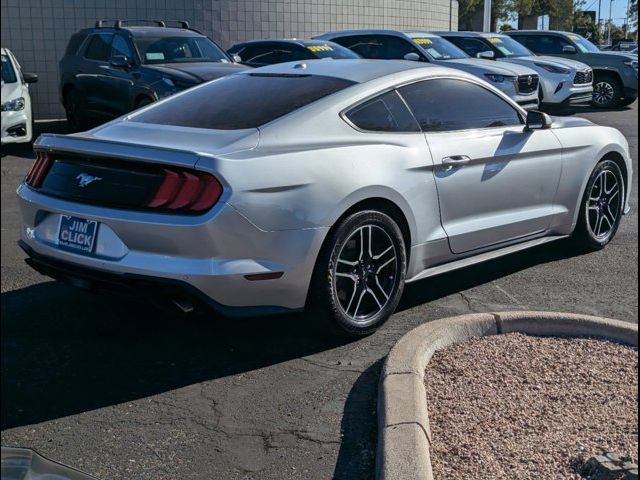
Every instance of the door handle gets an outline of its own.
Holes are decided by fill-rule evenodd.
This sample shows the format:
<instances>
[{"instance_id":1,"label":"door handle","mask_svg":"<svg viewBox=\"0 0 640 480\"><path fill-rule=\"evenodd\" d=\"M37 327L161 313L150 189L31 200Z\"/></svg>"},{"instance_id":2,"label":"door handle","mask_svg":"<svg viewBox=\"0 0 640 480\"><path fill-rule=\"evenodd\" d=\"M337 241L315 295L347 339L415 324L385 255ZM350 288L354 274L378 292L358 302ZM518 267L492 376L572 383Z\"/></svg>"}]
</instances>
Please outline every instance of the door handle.
<instances>
[{"instance_id":1,"label":"door handle","mask_svg":"<svg viewBox=\"0 0 640 480\"><path fill-rule=\"evenodd\" d=\"M466 164L471 161L470 157L465 155L457 155L453 156L449 156L442 159L442 164L446 166L457 166Z\"/></svg>"}]
</instances>

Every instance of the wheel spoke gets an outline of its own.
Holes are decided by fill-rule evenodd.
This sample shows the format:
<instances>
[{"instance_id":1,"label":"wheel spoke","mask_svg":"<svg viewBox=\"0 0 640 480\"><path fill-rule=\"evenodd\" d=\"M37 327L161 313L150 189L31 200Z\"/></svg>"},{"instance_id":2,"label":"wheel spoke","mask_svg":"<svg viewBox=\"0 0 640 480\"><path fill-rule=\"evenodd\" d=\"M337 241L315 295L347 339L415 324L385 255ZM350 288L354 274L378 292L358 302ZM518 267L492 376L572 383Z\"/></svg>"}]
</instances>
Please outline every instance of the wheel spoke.
<instances>
[{"instance_id":1,"label":"wheel spoke","mask_svg":"<svg viewBox=\"0 0 640 480\"><path fill-rule=\"evenodd\" d=\"M381 310L383 306L382 304L377 297L373 289L369 288L368 287L367 291L372 297L378 306L379 310Z\"/></svg>"},{"instance_id":2,"label":"wheel spoke","mask_svg":"<svg viewBox=\"0 0 640 480\"><path fill-rule=\"evenodd\" d=\"M379 278L380 277L376 276L376 285L385 298L385 300L389 300L389 296L384 290L380 284Z\"/></svg>"},{"instance_id":3,"label":"wheel spoke","mask_svg":"<svg viewBox=\"0 0 640 480\"><path fill-rule=\"evenodd\" d=\"M612 193L609 198L609 199L610 204L613 200L614 199L618 196L620 192L619 188L617 189L615 189L615 193Z\"/></svg>"},{"instance_id":4,"label":"wheel spoke","mask_svg":"<svg viewBox=\"0 0 640 480\"><path fill-rule=\"evenodd\" d=\"M358 289L357 285L358 284L354 285L353 291L347 306L344 311L348 314L354 299L357 293Z\"/></svg>"},{"instance_id":5,"label":"wheel spoke","mask_svg":"<svg viewBox=\"0 0 640 480\"><path fill-rule=\"evenodd\" d=\"M361 303L364 296L367 292L367 289L362 288L361 291L358 301L355 308L353 316L354 318L357 317L358 312L360 308ZM347 309L347 313L348 315L348 311Z\"/></svg>"},{"instance_id":6,"label":"wheel spoke","mask_svg":"<svg viewBox=\"0 0 640 480\"><path fill-rule=\"evenodd\" d=\"M375 273L376 273L377 276L380 272L382 270L388 265L392 262L395 261L396 257L394 256L387 260L379 266Z\"/></svg>"},{"instance_id":7,"label":"wheel spoke","mask_svg":"<svg viewBox=\"0 0 640 480\"><path fill-rule=\"evenodd\" d=\"M357 275L356 275L349 273L344 273L336 272L336 277L345 278L351 280L355 283L357 282Z\"/></svg>"}]
</instances>

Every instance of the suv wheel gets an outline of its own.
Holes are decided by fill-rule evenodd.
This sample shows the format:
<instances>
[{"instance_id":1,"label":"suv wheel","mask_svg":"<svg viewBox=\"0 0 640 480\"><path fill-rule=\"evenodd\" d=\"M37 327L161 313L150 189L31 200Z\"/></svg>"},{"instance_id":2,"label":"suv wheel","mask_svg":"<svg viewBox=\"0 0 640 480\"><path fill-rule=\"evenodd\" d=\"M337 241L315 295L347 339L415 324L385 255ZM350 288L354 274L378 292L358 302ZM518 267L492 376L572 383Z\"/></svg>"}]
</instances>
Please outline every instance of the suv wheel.
<instances>
[{"instance_id":1,"label":"suv wheel","mask_svg":"<svg viewBox=\"0 0 640 480\"><path fill-rule=\"evenodd\" d=\"M601 108L607 108L619 105L622 97L622 87L620 81L612 75L601 75L596 78L594 85L593 102L594 106Z\"/></svg>"},{"instance_id":2,"label":"suv wheel","mask_svg":"<svg viewBox=\"0 0 640 480\"><path fill-rule=\"evenodd\" d=\"M394 220L382 212L370 210L355 213L344 220L332 233L319 257L310 295L316 315L327 322L334 333L351 336L364 336L372 333L390 317L398 305L404 286L406 267L406 254L404 241L400 229Z\"/></svg>"}]
</instances>

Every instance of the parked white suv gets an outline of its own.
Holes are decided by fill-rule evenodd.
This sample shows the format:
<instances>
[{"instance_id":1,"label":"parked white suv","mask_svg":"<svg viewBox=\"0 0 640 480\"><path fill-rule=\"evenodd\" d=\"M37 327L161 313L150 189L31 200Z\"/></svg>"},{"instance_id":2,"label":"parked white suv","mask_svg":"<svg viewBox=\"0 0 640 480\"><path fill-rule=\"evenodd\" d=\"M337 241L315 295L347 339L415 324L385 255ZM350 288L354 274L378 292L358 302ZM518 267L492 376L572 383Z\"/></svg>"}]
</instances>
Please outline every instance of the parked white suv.
<instances>
[{"instance_id":1,"label":"parked white suv","mask_svg":"<svg viewBox=\"0 0 640 480\"><path fill-rule=\"evenodd\" d=\"M436 35L424 32L403 32L392 30L350 30L323 34L314 38L337 43L357 53L363 58L372 59L400 59L420 61L460 70L476 76L490 83L507 95L525 109L537 109L539 102L538 94L539 77L534 69L515 64L501 64L488 60L472 58L454 45Z\"/></svg>"},{"instance_id":2,"label":"parked white suv","mask_svg":"<svg viewBox=\"0 0 640 480\"><path fill-rule=\"evenodd\" d=\"M455 45L469 55L474 57L497 60L502 62L515 63L534 69L540 75L540 97L541 103L552 105L591 103L593 95L593 71L588 65L574 60L547 56L537 56L521 44L507 35L492 33L462 32L438 32L438 34Z\"/></svg>"},{"instance_id":3,"label":"parked white suv","mask_svg":"<svg viewBox=\"0 0 640 480\"><path fill-rule=\"evenodd\" d=\"M38 78L36 74L23 73L19 64L10 50L2 47L1 52L1 139L1 144L28 142L32 139L32 117L31 102L29 92L29 84L36 82Z\"/></svg>"}]
</instances>

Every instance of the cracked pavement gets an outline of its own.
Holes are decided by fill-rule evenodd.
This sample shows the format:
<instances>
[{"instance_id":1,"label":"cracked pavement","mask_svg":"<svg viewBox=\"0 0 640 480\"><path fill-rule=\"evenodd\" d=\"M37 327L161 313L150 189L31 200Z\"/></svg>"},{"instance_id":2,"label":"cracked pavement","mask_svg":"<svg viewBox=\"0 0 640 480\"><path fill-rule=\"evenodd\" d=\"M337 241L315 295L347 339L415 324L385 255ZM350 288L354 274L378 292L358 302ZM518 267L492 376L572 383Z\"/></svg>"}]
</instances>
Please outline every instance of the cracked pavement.
<instances>
[{"instance_id":1,"label":"cracked pavement","mask_svg":"<svg viewBox=\"0 0 640 480\"><path fill-rule=\"evenodd\" d=\"M33 160L28 149L3 149L2 168L2 445L32 447L49 457L105 479L354 479L371 479L376 447L376 395L381 365L390 348L405 332L426 321L469 312L524 309L553 310L595 314L637 322L638 287L637 176L633 193L633 213L624 220L618 237L605 251L578 256L563 241L407 286L399 311L376 335L350 343L331 340L315 329L304 314L235 320L218 318L215 314L179 316L119 298L94 295L57 284L27 268L15 243L20 225L14 190ZM595 122L620 128L631 142L637 172L637 104L621 112L580 112Z\"/></svg>"}]
</instances>

